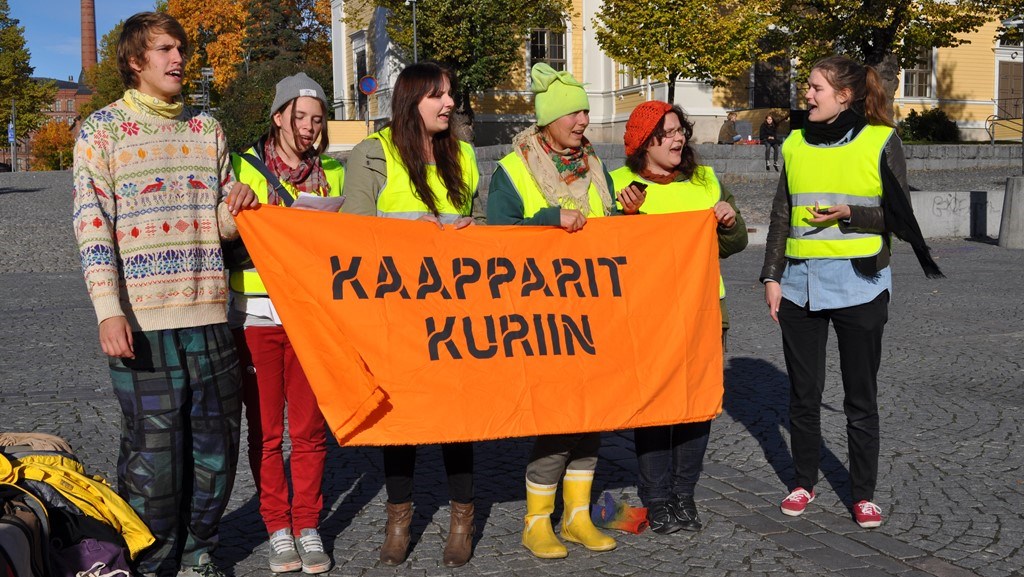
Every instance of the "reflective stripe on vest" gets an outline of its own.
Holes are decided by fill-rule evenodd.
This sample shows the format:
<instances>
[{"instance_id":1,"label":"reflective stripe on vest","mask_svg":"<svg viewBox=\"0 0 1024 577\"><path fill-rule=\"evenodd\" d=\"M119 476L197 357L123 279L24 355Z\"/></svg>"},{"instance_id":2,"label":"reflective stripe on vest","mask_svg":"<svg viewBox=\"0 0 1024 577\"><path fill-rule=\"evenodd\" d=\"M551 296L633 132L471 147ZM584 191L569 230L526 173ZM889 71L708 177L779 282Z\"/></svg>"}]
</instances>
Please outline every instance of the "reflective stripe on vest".
<instances>
[{"instance_id":1,"label":"reflective stripe on vest","mask_svg":"<svg viewBox=\"0 0 1024 577\"><path fill-rule=\"evenodd\" d=\"M514 151L501 159L499 163L505 170L509 178L523 202L524 210L524 218L530 218L543 209L551 206L522 160ZM588 218L603 217L605 213L599 191L592 181L588 189L588 208L589 212L584 215ZM604 177L603 164L596 167L592 166L592 173Z\"/></svg>"},{"instance_id":2,"label":"reflective stripe on vest","mask_svg":"<svg viewBox=\"0 0 1024 577\"><path fill-rule=\"evenodd\" d=\"M625 188L634 180L647 183L646 198L641 208L642 212L648 214L661 214L707 210L711 209L722 197L721 187L712 167L701 165L696 168L695 178L702 179L703 184L698 184L692 179L685 181L666 184L659 184L644 179L625 166L611 172L615 194ZM720 299L725 297L724 280L719 276L719 287ZM617 206L621 209L621 204L617 202Z\"/></svg>"},{"instance_id":3,"label":"reflective stripe on vest","mask_svg":"<svg viewBox=\"0 0 1024 577\"><path fill-rule=\"evenodd\" d=\"M377 198L377 216L413 220L425 215L433 214L417 196L412 181L404 164L401 160L391 138L391 128L386 128L368 136L380 141L385 155L387 175L385 184ZM460 164L463 180L466 185L466 197L463 207L454 207L448 198L446 186L437 172L435 165L427 165L427 183L434 195L437 208L442 223L451 223L461 217L470 215L472 207L472 196L478 188L479 174L474 148L468 143L459 140L460 150Z\"/></svg>"},{"instance_id":4,"label":"reflective stripe on vest","mask_svg":"<svg viewBox=\"0 0 1024 577\"><path fill-rule=\"evenodd\" d=\"M238 155L232 154L231 159L236 180L250 186L262 204L268 201L269 192L267 181L259 171ZM233 292L250 296L267 296L267 290L254 266L244 269L231 269L229 277L229 287ZM326 155L321 155L321 162L329 189L327 196L341 196L344 179L344 168L338 161ZM286 189L297 198L298 192L294 186L286 182L282 182ZM254 148L250 148L247 152L256 156Z\"/></svg>"},{"instance_id":5,"label":"reflective stripe on vest","mask_svg":"<svg viewBox=\"0 0 1024 577\"><path fill-rule=\"evenodd\" d=\"M831 221L825 225L817 225L809 222L812 216L808 209L816 203L823 208L839 204L855 206L876 207L881 205L882 185L879 167L884 147L894 132L892 128L881 125L867 125L851 142L838 146L824 147L814 146L805 142L802 130L793 131L783 143L782 149L786 170L791 210L789 236L786 243L786 257L800 259L823 258L841 258L846 259L871 256L879 253L883 247L882 234L861 232L840 227L837 221Z\"/></svg>"}]
</instances>

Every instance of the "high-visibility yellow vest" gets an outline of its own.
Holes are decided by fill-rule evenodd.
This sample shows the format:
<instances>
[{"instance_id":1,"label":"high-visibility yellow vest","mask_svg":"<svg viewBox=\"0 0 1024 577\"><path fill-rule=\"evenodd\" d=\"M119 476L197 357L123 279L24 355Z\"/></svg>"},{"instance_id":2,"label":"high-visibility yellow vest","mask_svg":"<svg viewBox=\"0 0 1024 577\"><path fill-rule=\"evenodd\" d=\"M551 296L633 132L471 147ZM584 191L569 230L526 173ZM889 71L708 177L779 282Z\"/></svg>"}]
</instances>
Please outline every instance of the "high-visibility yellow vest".
<instances>
[{"instance_id":1,"label":"high-visibility yellow vest","mask_svg":"<svg viewBox=\"0 0 1024 577\"><path fill-rule=\"evenodd\" d=\"M882 200L882 185L880 167L881 153L895 130L885 125L867 125L850 142L839 146L819 147L805 143L802 130L793 131L783 144L782 151L785 163L791 210L789 235L786 245L786 257L800 259L829 258L849 259L876 255L883 249L882 234L861 232L841 228L836 220L823 225L809 223L812 216L808 209L817 204L822 208L840 204L855 206L879 207Z\"/></svg>"},{"instance_id":2,"label":"high-visibility yellow vest","mask_svg":"<svg viewBox=\"0 0 1024 577\"><path fill-rule=\"evenodd\" d=\"M641 208L641 212L649 214L662 214L706 210L710 209L722 199L721 186L711 166L700 165L696 169L693 179L665 184L659 184L644 179L625 166L611 172L615 194L628 186L634 180L647 183L646 198ZM725 297L724 282L720 274L720 299ZM693 181L702 178L702 184ZM621 209L621 203L617 202L617 206Z\"/></svg>"},{"instance_id":3,"label":"high-visibility yellow vest","mask_svg":"<svg viewBox=\"0 0 1024 577\"><path fill-rule=\"evenodd\" d=\"M377 199L377 216L413 220L425 215L433 214L417 195L410 176L393 143L390 126L367 137L380 140L385 155L387 175L386 182ZM462 206L454 207L448 198L447 189L434 165L427 165L427 183L434 195L436 206L443 223L453 222L459 217L470 215L472 207L472 197L477 189L479 178L479 172L474 149L469 143L460 141L460 156L459 161L466 190L465 200Z\"/></svg>"},{"instance_id":4,"label":"high-visibility yellow vest","mask_svg":"<svg viewBox=\"0 0 1024 577\"><path fill-rule=\"evenodd\" d=\"M267 179L254 167L239 155L231 154L231 160L236 180L250 186L262 204L267 203L269 194ZM249 296L267 296L267 292L262 280L254 267L242 269L231 269L229 277L229 286L232 291ZM320 159L329 188L325 196L341 196L344 178L344 168L338 161L326 155L321 155ZM292 195L296 199L299 191L292 185L282 180L282 184ZM256 155L255 150L251 147L246 153Z\"/></svg>"},{"instance_id":5,"label":"high-visibility yellow vest","mask_svg":"<svg viewBox=\"0 0 1024 577\"><path fill-rule=\"evenodd\" d=\"M530 218L542 209L552 206L547 201L529 170L522 160L516 153L512 151L498 162L505 170L509 178L523 202L524 208L524 218ZM598 190L595 184L591 182L588 189L588 207L560 207L579 209L588 218L605 216L605 210ZM602 165L595 166L591 166L592 173L604 178Z\"/></svg>"}]
</instances>

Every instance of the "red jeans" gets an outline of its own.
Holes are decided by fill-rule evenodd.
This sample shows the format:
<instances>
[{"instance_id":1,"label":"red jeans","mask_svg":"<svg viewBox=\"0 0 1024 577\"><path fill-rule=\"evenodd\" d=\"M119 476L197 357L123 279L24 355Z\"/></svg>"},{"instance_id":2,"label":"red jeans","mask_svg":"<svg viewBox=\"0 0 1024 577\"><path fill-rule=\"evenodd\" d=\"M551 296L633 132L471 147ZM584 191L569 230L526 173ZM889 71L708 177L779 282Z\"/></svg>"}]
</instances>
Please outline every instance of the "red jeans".
<instances>
[{"instance_id":1,"label":"red jeans","mask_svg":"<svg viewBox=\"0 0 1024 577\"><path fill-rule=\"evenodd\" d=\"M250 327L235 332L243 374L244 403L248 427L248 455L258 493L260 512L269 533L290 527L296 536L302 529L318 527L323 504L322 483L326 454L325 420L283 327ZM290 505L283 453L284 413L287 404L289 437L291 441L290 466L293 498Z\"/></svg>"}]
</instances>

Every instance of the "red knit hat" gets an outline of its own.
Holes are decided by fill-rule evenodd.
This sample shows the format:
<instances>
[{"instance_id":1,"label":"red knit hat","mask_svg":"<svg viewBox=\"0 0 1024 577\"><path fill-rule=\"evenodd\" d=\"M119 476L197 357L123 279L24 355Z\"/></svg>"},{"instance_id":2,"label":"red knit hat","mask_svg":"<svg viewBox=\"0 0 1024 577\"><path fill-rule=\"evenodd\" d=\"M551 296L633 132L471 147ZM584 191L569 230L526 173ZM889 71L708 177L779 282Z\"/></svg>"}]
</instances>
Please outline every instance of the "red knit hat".
<instances>
[{"instance_id":1,"label":"red knit hat","mask_svg":"<svg viewBox=\"0 0 1024 577\"><path fill-rule=\"evenodd\" d=\"M654 100L642 103L633 110L626 124L624 136L625 152L627 156L632 155L646 140L650 136L666 113L672 109L672 105L666 102Z\"/></svg>"}]
</instances>

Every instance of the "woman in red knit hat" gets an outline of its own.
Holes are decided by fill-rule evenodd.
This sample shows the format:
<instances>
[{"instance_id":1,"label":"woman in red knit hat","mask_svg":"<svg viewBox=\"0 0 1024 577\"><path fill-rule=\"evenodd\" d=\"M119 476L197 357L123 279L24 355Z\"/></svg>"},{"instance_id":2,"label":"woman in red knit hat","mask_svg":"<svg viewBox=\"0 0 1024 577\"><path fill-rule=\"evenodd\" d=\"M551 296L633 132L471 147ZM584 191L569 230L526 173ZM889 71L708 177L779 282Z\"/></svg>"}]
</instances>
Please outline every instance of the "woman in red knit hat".
<instances>
[{"instance_id":1,"label":"woman in red knit hat","mask_svg":"<svg viewBox=\"0 0 1024 577\"><path fill-rule=\"evenodd\" d=\"M627 165L612 172L614 189L619 190L634 182L646 184L646 198L641 211L648 214L712 210L718 222L717 232L720 259L744 250L748 241L746 227L732 195L721 186L711 166L700 165L689 140L692 135L692 125L680 107L659 101L649 101L638 106L627 121L624 138ZM693 497L708 444L711 421L641 428L633 431L639 468L638 494L648 511L649 526L657 533L666 534L680 530L699 531L702 527ZM721 301L724 350L728 320L724 297L724 285L720 280L719 290Z\"/></svg>"}]
</instances>

